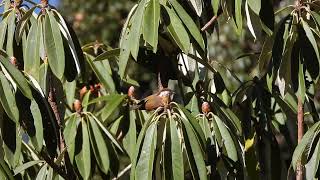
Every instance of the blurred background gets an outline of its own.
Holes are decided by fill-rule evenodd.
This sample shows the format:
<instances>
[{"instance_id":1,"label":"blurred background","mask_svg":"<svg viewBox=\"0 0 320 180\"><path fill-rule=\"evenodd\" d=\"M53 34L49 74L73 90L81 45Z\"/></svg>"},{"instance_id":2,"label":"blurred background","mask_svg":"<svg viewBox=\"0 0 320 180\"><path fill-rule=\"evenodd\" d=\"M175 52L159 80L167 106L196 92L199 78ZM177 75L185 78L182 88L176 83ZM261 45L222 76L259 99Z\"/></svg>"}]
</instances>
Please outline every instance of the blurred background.
<instances>
[{"instance_id":1,"label":"blurred background","mask_svg":"<svg viewBox=\"0 0 320 180\"><path fill-rule=\"evenodd\" d=\"M118 47L119 38L124 21L130 10L138 0L109 0L105 1L95 0L51 0L50 3L58 8L75 30L79 38L82 45L96 41L101 42L114 48ZM216 31L208 37L209 53L210 60L222 63L215 67L221 69L221 73L226 73L224 77L228 77L224 81L231 91L238 87L239 83L226 69L227 68L237 75L242 82L253 78L256 74L256 66L259 56L258 54L262 45L259 40L256 42L248 30L244 30L240 37L236 34L234 29L227 19L220 18L218 22L219 24L219 35ZM285 5L288 4L293 4L294 0L273 0L275 12ZM243 16L245 17L245 12L243 12ZM276 19L277 23L280 19Z\"/></svg>"}]
</instances>

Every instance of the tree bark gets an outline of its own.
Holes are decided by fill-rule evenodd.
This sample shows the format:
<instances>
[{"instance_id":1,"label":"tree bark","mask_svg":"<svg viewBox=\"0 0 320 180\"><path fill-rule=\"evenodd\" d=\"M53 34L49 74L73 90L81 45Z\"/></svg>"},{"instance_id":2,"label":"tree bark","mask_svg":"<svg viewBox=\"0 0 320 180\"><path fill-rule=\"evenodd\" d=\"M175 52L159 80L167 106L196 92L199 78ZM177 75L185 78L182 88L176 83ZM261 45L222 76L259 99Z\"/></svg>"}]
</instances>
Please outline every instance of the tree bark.
<instances>
[{"instance_id":1,"label":"tree bark","mask_svg":"<svg viewBox=\"0 0 320 180\"><path fill-rule=\"evenodd\" d=\"M298 98L298 111L297 115L298 133L298 145L301 141L304 133L303 121L304 115L303 104L300 98ZM303 176L304 170L302 165L300 161L299 160L297 164L296 175L296 180L303 180Z\"/></svg>"}]
</instances>

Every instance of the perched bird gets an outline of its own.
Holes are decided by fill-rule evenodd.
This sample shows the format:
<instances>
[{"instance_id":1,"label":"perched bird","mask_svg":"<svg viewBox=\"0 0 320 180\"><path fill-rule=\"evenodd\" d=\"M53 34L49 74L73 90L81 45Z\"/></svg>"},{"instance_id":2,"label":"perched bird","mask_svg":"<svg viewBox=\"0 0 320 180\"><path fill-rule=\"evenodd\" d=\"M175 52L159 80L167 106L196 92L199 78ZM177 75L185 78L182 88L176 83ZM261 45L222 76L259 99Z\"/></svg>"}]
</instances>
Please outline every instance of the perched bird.
<instances>
[{"instance_id":1,"label":"perched bird","mask_svg":"<svg viewBox=\"0 0 320 180\"><path fill-rule=\"evenodd\" d=\"M158 92L149 96L148 96L140 101L138 104L139 105L139 109L141 109L149 111L157 109L159 107L164 107L166 108L173 99L174 93L171 89L165 88L163 88Z\"/></svg>"},{"instance_id":2,"label":"perched bird","mask_svg":"<svg viewBox=\"0 0 320 180\"><path fill-rule=\"evenodd\" d=\"M157 109L159 107L167 107L172 100L173 100L174 92L170 89L166 88L162 88L159 92L156 93L146 97L140 100L137 100L135 97L135 89L132 85L128 90L128 95L131 101L131 105L130 103L132 109L138 109L145 110L149 111Z\"/></svg>"}]
</instances>

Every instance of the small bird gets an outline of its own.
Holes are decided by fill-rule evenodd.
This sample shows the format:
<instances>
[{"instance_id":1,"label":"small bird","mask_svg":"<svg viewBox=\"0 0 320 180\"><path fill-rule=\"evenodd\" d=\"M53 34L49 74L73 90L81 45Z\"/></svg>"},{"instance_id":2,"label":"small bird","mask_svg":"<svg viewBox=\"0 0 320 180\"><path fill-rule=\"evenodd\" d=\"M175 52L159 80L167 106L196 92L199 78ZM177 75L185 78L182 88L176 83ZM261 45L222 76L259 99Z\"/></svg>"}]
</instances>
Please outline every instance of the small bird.
<instances>
[{"instance_id":1,"label":"small bird","mask_svg":"<svg viewBox=\"0 0 320 180\"><path fill-rule=\"evenodd\" d=\"M128 95L130 98L132 103L131 106L132 109L137 109L151 111L156 109L159 107L167 107L172 100L173 100L174 92L170 89L166 88L162 88L159 92L156 93L146 97L140 100L135 99L135 90L133 86L131 86L128 90Z\"/></svg>"},{"instance_id":2,"label":"small bird","mask_svg":"<svg viewBox=\"0 0 320 180\"><path fill-rule=\"evenodd\" d=\"M166 108L173 99L175 93L170 89L166 88L163 88L158 92L149 96L148 96L140 101L137 105L141 105L139 109L145 110L149 111L154 110L160 107L164 107Z\"/></svg>"}]
</instances>

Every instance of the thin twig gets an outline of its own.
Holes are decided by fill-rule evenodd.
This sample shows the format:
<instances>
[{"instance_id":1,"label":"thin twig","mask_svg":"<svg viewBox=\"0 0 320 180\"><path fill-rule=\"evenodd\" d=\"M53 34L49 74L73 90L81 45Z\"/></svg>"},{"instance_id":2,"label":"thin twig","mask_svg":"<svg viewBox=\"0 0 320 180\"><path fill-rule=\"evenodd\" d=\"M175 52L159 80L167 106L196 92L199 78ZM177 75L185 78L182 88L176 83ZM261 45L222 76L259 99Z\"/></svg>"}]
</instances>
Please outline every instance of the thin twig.
<instances>
[{"instance_id":1,"label":"thin twig","mask_svg":"<svg viewBox=\"0 0 320 180\"><path fill-rule=\"evenodd\" d=\"M116 177L111 180L117 180L121 178L125 173L131 169L132 164L130 164L122 170L117 176L118 177Z\"/></svg>"},{"instance_id":2,"label":"thin twig","mask_svg":"<svg viewBox=\"0 0 320 180\"><path fill-rule=\"evenodd\" d=\"M201 29L201 31L206 31L218 18L222 13L223 12L221 7L220 7L217 12L217 14L212 17Z\"/></svg>"}]
</instances>

